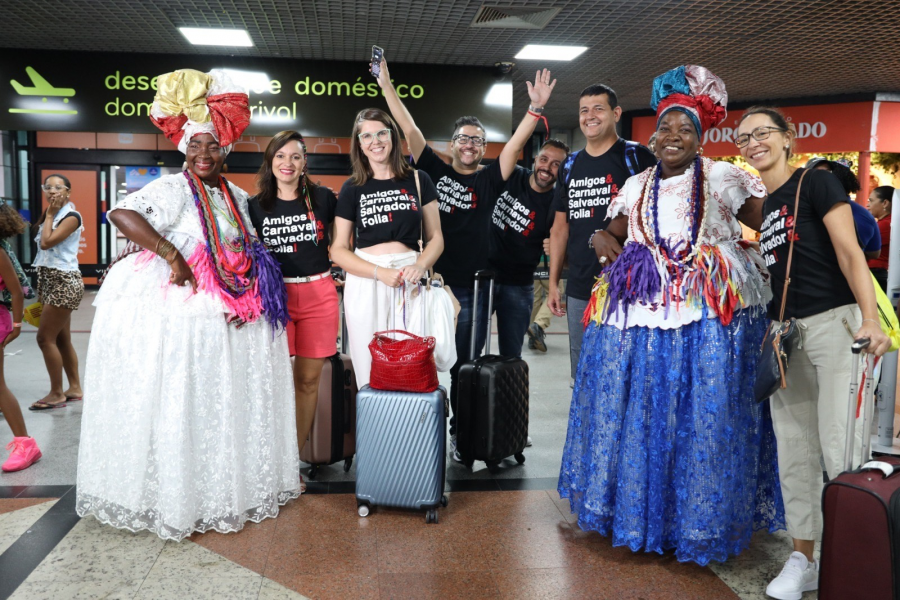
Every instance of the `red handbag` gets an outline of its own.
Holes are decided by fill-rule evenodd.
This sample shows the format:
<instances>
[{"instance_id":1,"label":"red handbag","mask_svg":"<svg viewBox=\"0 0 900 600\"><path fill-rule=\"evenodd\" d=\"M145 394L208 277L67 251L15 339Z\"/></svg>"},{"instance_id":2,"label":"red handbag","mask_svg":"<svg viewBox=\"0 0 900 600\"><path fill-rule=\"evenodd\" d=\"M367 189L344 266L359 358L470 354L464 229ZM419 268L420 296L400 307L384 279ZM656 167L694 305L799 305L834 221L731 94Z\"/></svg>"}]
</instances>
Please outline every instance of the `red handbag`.
<instances>
[{"instance_id":1,"label":"red handbag","mask_svg":"<svg viewBox=\"0 0 900 600\"><path fill-rule=\"evenodd\" d=\"M368 347L372 358L369 386L373 388L387 391L432 392L438 388L437 368L434 358L435 338L430 336L425 338L400 330L390 330L375 333ZM406 336L402 339L396 339L387 334L395 334Z\"/></svg>"}]
</instances>

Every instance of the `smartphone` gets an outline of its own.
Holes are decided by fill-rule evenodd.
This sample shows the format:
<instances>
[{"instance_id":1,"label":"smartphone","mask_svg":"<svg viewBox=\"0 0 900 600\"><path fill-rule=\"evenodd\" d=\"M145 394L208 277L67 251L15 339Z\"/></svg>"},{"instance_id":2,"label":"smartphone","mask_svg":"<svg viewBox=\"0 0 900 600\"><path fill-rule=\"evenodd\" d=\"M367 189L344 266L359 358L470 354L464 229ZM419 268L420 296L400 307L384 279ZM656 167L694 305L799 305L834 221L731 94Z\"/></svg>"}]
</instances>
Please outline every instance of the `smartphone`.
<instances>
[{"instance_id":1,"label":"smartphone","mask_svg":"<svg viewBox=\"0 0 900 600\"><path fill-rule=\"evenodd\" d=\"M383 49L377 46L373 45L372 50L371 65L371 72L374 77L377 78L380 76L380 64L383 58Z\"/></svg>"}]
</instances>

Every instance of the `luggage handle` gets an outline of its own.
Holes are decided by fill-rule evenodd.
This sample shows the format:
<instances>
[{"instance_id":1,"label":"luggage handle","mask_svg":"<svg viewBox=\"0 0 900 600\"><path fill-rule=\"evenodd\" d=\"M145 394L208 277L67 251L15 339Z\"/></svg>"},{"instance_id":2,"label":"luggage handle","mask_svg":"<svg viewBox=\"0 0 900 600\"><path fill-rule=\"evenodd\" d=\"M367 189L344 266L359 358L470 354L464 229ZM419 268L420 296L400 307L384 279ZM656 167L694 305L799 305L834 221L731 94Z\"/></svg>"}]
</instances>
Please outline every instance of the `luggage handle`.
<instances>
[{"instance_id":1,"label":"luggage handle","mask_svg":"<svg viewBox=\"0 0 900 600\"><path fill-rule=\"evenodd\" d=\"M879 470L884 473L884 479L885 479L895 474L900 470L897 466L891 464L883 461L869 461L860 468L861 471L868 470Z\"/></svg>"},{"instance_id":2,"label":"luggage handle","mask_svg":"<svg viewBox=\"0 0 900 600\"><path fill-rule=\"evenodd\" d=\"M863 349L867 348L870 344L870 338L861 338L854 341L850 348L853 355L851 371L850 394L847 409L846 434L844 454L844 471L849 471L853 469L853 447L855 439L859 386L859 359ZM874 411L874 404L873 363L871 355L865 355L866 366L865 370L866 378L861 408L863 433L861 460L868 461L871 444L870 424Z\"/></svg>"},{"instance_id":3,"label":"luggage handle","mask_svg":"<svg viewBox=\"0 0 900 600\"><path fill-rule=\"evenodd\" d=\"M485 279L489 280L488 310L485 354L490 354L491 333L493 306L494 280L495 276L494 272L489 270L478 270L474 276L473 304L472 311L472 328L470 342L470 351L471 361L479 357L476 354L477 320L479 298L479 283L481 279Z\"/></svg>"}]
</instances>

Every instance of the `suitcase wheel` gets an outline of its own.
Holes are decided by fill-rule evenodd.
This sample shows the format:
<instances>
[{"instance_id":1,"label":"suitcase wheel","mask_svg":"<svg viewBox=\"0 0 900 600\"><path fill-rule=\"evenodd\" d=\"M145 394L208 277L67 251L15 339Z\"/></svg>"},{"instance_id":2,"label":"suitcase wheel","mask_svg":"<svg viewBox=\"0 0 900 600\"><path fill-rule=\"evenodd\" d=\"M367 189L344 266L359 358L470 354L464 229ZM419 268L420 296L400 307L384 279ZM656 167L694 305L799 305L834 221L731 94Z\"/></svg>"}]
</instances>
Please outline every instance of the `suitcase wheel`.
<instances>
[{"instance_id":1,"label":"suitcase wheel","mask_svg":"<svg viewBox=\"0 0 900 600\"><path fill-rule=\"evenodd\" d=\"M425 518L427 525L432 523L437 524L438 522L438 513L437 509L429 509L426 513Z\"/></svg>"},{"instance_id":2,"label":"suitcase wheel","mask_svg":"<svg viewBox=\"0 0 900 600\"><path fill-rule=\"evenodd\" d=\"M352 464L352 456L351 458L347 458L344 462L344 472L349 472L350 469Z\"/></svg>"},{"instance_id":3,"label":"suitcase wheel","mask_svg":"<svg viewBox=\"0 0 900 600\"><path fill-rule=\"evenodd\" d=\"M525 458L524 454L520 453L515 453L514 457L518 464L522 464L525 462Z\"/></svg>"},{"instance_id":4,"label":"suitcase wheel","mask_svg":"<svg viewBox=\"0 0 900 600\"><path fill-rule=\"evenodd\" d=\"M308 474L310 479L315 479L316 476L318 471L318 465L312 465Z\"/></svg>"},{"instance_id":5,"label":"suitcase wheel","mask_svg":"<svg viewBox=\"0 0 900 600\"><path fill-rule=\"evenodd\" d=\"M443 507L447 507L448 503L448 498L446 495L442 495L441 500L441 506Z\"/></svg>"},{"instance_id":6,"label":"suitcase wheel","mask_svg":"<svg viewBox=\"0 0 900 600\"><path fill-rule=\"evenodd\" d=\"M370 513L370 509L368 505L366 504L360 504L358 507L358 515L363 518L367 517Z\"/></svg>"}]
</instances>

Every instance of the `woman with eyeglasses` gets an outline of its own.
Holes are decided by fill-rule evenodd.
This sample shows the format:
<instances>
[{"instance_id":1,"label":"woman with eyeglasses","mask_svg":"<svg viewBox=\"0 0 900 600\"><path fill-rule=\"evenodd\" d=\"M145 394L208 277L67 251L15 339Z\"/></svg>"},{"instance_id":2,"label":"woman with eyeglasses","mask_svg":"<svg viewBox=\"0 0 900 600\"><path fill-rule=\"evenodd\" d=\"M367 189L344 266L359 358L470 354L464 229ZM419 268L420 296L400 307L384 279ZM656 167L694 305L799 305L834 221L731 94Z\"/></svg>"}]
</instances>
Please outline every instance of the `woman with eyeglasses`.
<instances>
[{"instance_id":1,"label":"woman with eyeglasses","mask_svg":"<svg viewBox=\"0 0 900 600\"><path fill-rule=\"evenodd\" d=\"M78 262L79 244L83 228L82 219L70 197L72 185L64 175L54 174L46 178L42 187L49 205L35 226L38 251L33 263L37 270L38 280L37 287L39 299L43 305L37 339L50 379L50 392L30 406L30 410L37 411L65 407L67 402L80 401L83 395L78 366L78 358L71 341L70 325L72 311L77 310L84 294L84 285ZM63 370L68 381L68 388L63 388Z\"/></svg>"},{"instance_id":2,"label":"woman with eyeglasses","mask_svg":"<svg viewBox=\"0 0 900 600\"><path fill-rule=\"evenodd\" d=\"M749 108L741 118L735 140L745 161L758 170L768 193L763 207L760 247L771 276L773 296L767 316L775 322L779 317L791 236L794 244L784 319L796 319L799 332L792 351L786 389L777 390L771 399L771 410L778 451L778 465L788 533L793 539L793 551L779 575L766 588L767 595L779 599L799 598L803 592L818 589L818 564L813 555L815 541L821 540L822 522L821 499L823 483L820 459L823 455L828 476L832 479L842 471L851 368L854 357L850 348L854 339L868 338L872 341L865 352L882 355L891 345L880 326L872 279L857 238L848 198L839 180L829 171L798 169L790 164L796 134L793 127L778 110L765 107ZM860 464L861 427L856 427L855 464ZM794 210L798 185L800 189L797 215Z\"/></svg>"},{"instance_id":3,"label":"woman with eyeglasses","mask_svg":"<svg viewBox=\"0 0 900 600\"><path fill-rule=\"evenodd\" d=\"M438 193L430 177L422 171L416 171L404 160L398 126L387 112L373 108L360 111L355 118L351 138L351 156L352 176L341 188L335 214L335 238L332 248L332 259L348 273L344 290L350 354L354 364L358 385L362 387L369 382L371 362L368 345L376 331L394 328L420 333L412 323L421 323L421 311L415 301L405 304L405 312L397 307L396 288L417 282L440 256L444 246L437 201ZM351 236L355 239L356 250L351 250ZM408 320L404 328L404 313Z\"/></svg>"}]
</instances>

